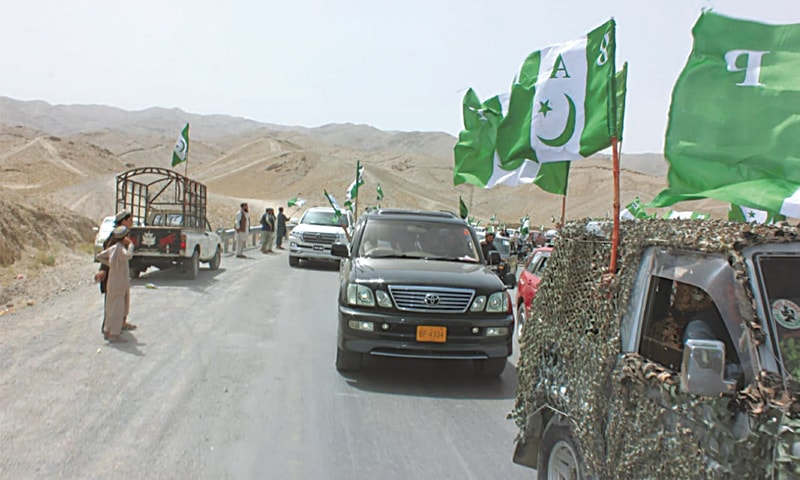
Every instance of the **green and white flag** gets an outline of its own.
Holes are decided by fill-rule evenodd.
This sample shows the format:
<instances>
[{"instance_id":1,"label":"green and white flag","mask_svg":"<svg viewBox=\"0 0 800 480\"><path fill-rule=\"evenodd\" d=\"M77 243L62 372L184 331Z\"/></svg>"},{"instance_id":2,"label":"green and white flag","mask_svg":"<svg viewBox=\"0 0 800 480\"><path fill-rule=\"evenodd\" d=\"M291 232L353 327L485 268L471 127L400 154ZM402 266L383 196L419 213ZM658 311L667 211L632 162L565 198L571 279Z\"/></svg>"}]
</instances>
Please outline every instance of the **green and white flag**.
<instances>
[{"instance_id":1,"label":"green and white flag","mask_svg":"<svg viewBox=\"0 0 800 480\"><path fill-rule=\"evenodd\" d=\"M785 220L785 216L771 212L764 211L733 204L732 203L728 215L728 219L734 221L739 221L748 223L769 224Z\"/></svg>"},{"instance_id":2,"label":"green and white flag","mask_svg":"<svg viewBox=\"0 0 800 480\"><path fill-rule=\"evenodd\" d=\"M711 215L709 214L690 211L678 211L670 210L662 217L665 219L710 219Z\"/></svg>"},{"instance_id":3,"label":"green and white flag","mask_svg":"<svg viewBox=\"0 0 800 480\"><path fill-rule=\"evenodd\" d=\"M499 184L514 186L533 182L546 191L564 195L566 191L570 161L587 157L609 146L611 137L621 126L617 106L618 98L615 79L615 22L611 20L579 39L531 53L525 61L509 94L494 96L482 104L472 89L465 94L463 105L464 128L455 147L454 184L469 183L489 188Z\"/></svg>"},{"instance_id":4,"label":"green and white flag","mask_svg":"<svg viewBox=\"0 0 800 480\"><path fill-rule=\"evenodd\" d=\"M623 220L627 219L631 220L639 218L644 219L654 217L647 213L641 205L641 202L638 196L633 199L620 213L620 219Z\"/></svg>"},{"instance_id":5,"label":"green and white flag","mask_svg":"<svg viewBox=\"0 0 800 480\"><path fill-rule=\"evenodd\" d=\"M668 186L649 204L653 206L669 206L681 201L710 198L769 212L776 212L792 218L800 218L800 152L797 147L800 136L800 124L797 120L800 109L800 84L797 80L800 64L800 24L772 25L731 18L708 11L701 14L693 29L694 47L673 89L664 153L669 163Z\"/></svg>"},{"instance_id":6,"label":"green and white flag","mask_svg":"<svg viewBox=\"0 0 800 480\"><path fill-rule=\"evenodd\" d=\"M334 210L334 220L338 222L342 215L341 209L333 196L328 193L327 190L324 190L324 194L326 198L329 202L331 206Z\"/></svg>"},{"instance_id":7,"label":"green and white flag","mask_svg":"<svg viewBox=\"0 0 800 480\"><path fill-rule=\"evenodd\" d=\"M522 219L521 220L521 225L519 231L520 235L522 238L526 238L529 232L530 226L529 217L527 216Z\"/></svg>"},{"instance_id":8,"label":"green and white flag","mask_svg":"<svg viewBox=\"0 0 800 480\"><path fill-rule=\"evenodd\" d=\"M306 202L306 200L298 197L296 197L289 200L288 199L287 206L290 207L295 207L293 206L302 207Z\"/></svg>"},{"instance_id":9,"label":"green and white flag","mask_svg":"<svg viewBox=\"0 0 800 480\"><path fill-rule=\"evenodd\" d=\"M172 157L172 168L187 160L189 151L189 123L186 124L176 142Z\"/></svg>"},{"instance_id":10,"label":"green and white flag","mask_svg":"<svg viewBox=\"0 0 800 480\"><path fill-rule=\"evenodd\" d=\"M460 218L464 219L468 219L469 213L467 206L464 202L462 197L460 195L459 198L459 214Z\"/></svg>"},{"instance_id":11,"label":"green and white flag","mask_svg":"<svg viewBox=\"0 0 800 480\"><path fill-rule=\"evenodd\" d=\"M347 190L346 195L345 206L352 212L354 207L353 206L357 197L359 187L365 183L363 177L364 167L360 164L360 160L357 160L356 176L354 180L350 185Z\"/></svg>"},{"instance_id":12,"label":"green and white flag","mask_svg":"<svg viewBox=\"0 0 800 480\"><path fill-rule=\"evenodd\" d=\"M378 183L376 188L377 196L376 198L378 202L382 201L384 197L384 193L380 184L381 183Z\"/></svg>"}]
</instances>

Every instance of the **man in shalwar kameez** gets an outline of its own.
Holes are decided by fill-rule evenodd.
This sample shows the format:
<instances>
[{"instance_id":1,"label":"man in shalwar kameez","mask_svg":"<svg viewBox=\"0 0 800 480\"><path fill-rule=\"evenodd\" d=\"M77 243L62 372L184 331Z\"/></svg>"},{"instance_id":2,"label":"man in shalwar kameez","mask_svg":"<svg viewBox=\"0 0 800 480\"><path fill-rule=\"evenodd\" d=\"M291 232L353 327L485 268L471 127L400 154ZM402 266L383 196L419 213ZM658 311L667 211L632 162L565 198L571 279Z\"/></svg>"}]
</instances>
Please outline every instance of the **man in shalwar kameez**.
<instances>
[{"instance_id":1,"label":"man in shalwar kameez","mask_svg":"<svg viewBox=\"0 0 800 480\"><path fill-rule=\"evenodd\" d=\"M130 305L130 290L129 261L133 255L133 246L128 235L129 229L123 225L115 229L113 233L114 241L107 249L98 254L98 260L109 267L107 276L105 312L103 330L104 338L111 342L126 342L121 336L122 327L124 319L128 316Z\"/></svg>"}]
</instances>

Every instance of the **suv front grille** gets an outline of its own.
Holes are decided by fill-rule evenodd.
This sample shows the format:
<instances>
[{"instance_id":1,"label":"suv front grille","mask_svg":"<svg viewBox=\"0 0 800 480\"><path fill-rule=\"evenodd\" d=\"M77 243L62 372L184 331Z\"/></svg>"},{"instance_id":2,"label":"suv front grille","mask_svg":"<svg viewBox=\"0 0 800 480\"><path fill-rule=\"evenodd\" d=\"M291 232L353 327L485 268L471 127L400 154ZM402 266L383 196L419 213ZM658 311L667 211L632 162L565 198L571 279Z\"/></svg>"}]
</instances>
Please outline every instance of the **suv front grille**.
<instances>
[{"instance_id":1,"label":"suv front grille","mask_svg":"<svg viewBox=\"0 0 800 480\"><path fill-rule=\"evenodd\" d=\"M332 245L336 241L337 235L333 233L309 232L304 232L302 235L302 240L307 243L314 243L319 244Z\"/></svg>"},{"instance_id":2,"label":"suv front grille","mask_svg":"<svg viewBox=\"0 0 800 480\"><path fill-rule=\"evenodd\" d=\"M456 313L464 313L469 307L475 294L474 290L453 288L424 286L389 286L389 292L397 308L404 311Z\"/></svg>"}]
</instances>

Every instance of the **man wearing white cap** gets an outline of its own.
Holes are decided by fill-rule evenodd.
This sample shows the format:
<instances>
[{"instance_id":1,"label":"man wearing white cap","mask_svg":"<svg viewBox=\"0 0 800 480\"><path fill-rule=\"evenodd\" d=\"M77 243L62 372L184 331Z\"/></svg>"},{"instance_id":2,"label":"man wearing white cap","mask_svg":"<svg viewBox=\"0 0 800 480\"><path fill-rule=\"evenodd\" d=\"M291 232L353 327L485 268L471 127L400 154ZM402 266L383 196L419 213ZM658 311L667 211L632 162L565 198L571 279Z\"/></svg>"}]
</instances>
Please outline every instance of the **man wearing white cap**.
<instances>
[{"instance_id":1,"label":"man wearing white cap","mask_svg":"<svg viewBox=\"0 0 800 480\"><path fill-rule=\"evenodd\" d=\"M129 230L127 226L118 226L113 232L109 247L98 254L98 260L109 267L106 279L106 291L105 312L103 326L103 334L105 339L113 343L126 341L121 335L124 319L128 317L130 306L130 281L129 262L133 255L133 244L128 236Z\"/></svg>"},{"instance_id":2,"label":"man wearing white cap","mask_svg":"<svg viewBox=\"0 0 800 480\"><path fill-rule=\"evenodd\" d=\"M130 229L133 223L133 218L131 212L128 210L122 210L115 215L115 227L124 226ZM100 290L102 294L106 295L106 285L109 267L101 262L99 270L94 277L95 281L100 283ZM123 330L135 330L138 326L128 323L126 318L123 322ZM103 250L107 249L113 236L113 230L103 244Z\"/></svg>"}]
</instances>

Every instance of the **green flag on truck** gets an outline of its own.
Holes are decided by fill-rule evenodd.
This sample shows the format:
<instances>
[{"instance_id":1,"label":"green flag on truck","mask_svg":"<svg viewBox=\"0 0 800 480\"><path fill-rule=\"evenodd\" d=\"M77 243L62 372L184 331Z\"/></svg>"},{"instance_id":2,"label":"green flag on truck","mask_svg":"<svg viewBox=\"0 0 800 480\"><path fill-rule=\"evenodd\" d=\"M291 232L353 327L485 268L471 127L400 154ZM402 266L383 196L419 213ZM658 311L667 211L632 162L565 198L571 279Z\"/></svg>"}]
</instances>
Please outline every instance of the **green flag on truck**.
<instances>
[{"instance_id":1,"label":"green flag on truck","mask_svg":"<svg viewBox=\"0 0 800 480\"><path fill-rule=\"evenodd\" d=\"M800 24L772 25L730 18L706 10L693 27L694 47L673 89L664 153L669 163L668 188L659 193L649 205L656 207L669 206L681 201L711 198L754 209L778 213L795 218L800 217L800 151L797 147L800 136L800 81Z\"/></svg>"},{"instance_id":2,"label":"green flag on truck","mask_svg":"<svg viewBox=\"0 0 800 480\"><path fill-rule=\"evenodd\" d=\"M172 168L187 160L189 149L189 123L186 123L177 140L173 151L172 160Z\"/></svg>"}]
</instances>

